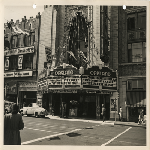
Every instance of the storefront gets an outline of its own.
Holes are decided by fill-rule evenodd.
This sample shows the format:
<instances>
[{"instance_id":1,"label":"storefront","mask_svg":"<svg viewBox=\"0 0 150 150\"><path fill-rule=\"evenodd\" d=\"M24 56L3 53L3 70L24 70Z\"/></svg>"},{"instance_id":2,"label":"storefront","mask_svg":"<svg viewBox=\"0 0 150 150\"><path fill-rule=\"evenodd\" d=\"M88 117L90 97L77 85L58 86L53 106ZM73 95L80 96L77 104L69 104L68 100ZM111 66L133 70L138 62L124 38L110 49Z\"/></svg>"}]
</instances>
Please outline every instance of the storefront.
<instances>
[{"instance_id":1,"label":"storefront","mask_svg":"<svg viewBox=\"0 0 150 150\"><path fill-rule=\"evenodd\" d=\"M145 110L144 111L144 115L146 115L146 78L135 78L133 79L128 79L127 82L126 100L127 115L127 119L130 121L138 122L138 117L141 109Z\"/></svg>"},{"instance_id":2,"label":"storefront","mask_svg":"<svg viewBox=\"0 0 150 150\"><path fill-rule=\"evenodd\" d=\"M42 97L42 104L44 108L46 108L51 114L51 110L54 109L55 113L55 115L59 115L61 117L83 117L99 119L101 118L101 112L102 104L105 104L106 110L106 118L109 119L113 116L114 117L115 116L110 114L112 114L114 110L111 110L111 102L110 104L111 99L115 99L114 93L118 92L117 91L117 81L116 72L113 71L107 67L103 67L101 68L97 66L94 66L85 70L81 67L82 68L78 69L73 66L69 65L65 65L65 67L63 66L56 67L53 71L47 71L49 70L42 71L44 72L39 75L38 88L38 94L43 96Z\"/></svg>"}]
</instances>

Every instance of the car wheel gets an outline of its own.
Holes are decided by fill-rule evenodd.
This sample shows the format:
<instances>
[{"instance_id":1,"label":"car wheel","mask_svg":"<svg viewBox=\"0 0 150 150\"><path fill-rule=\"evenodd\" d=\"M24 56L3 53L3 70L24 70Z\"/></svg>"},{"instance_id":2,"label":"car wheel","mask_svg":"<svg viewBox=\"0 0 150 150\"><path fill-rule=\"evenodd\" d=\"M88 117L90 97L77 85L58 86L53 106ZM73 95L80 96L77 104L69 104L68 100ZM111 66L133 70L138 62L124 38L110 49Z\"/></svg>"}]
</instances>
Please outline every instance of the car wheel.
<instances>
[{"instance_id":1,"label":"car wheel","mask_svg":"<svg viewBox=\"0 0 150 150\"><path fill-rule=\"evenodd\" d=\"M35 115L36 118L38 118L38 112L36 112Z\"/></svg>"},{"instance_id":2,"label":"car wheel","mask_svg":"<svg viewBox=\"0 0 150 150\"><path fill-rule=\"evenodd\" d=\"M45 118L45 115L41 115L42 118Z\"/></svg>"}]
</instances>

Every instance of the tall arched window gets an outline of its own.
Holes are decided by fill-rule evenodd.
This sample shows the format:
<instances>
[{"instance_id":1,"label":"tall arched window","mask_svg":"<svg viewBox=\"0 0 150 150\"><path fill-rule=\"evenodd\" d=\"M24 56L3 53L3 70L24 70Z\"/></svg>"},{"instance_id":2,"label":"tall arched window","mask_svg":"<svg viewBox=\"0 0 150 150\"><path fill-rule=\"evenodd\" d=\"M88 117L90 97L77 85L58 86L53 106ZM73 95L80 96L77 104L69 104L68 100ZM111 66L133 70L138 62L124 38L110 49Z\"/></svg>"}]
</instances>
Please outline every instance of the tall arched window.
<instances>
[{"instance_id":1,"label":"tall arched window","mask_svg":"<svg viewBox=\"0 0 150 150\"><path fill-rule=\"evenodd\" d=\"M21 35L18 35L17 42L17 47L21 47Z\"/></svg>"},{"instance_id":2,"label":"tall arched window","mask_svg":"<svg viewBox=\"0 0 150 150\"><path fill-rule=\"evenodd\" d=\"M12 36L11 41L11 48L14 49L12 48L17 48L17 35L13 35L15 36Z\"/></svg>"},{"instance_id":3,"label":"tall arched window","mask_svg":"<svg viewBox=\"0 0 150 150\"><path fill-rule=\"evenodd\" d=\"M31 44L31 36L29 35L25 35L24 40L24 44L25 48L26 46L30 46Z\"/></svg>"}]
</instances>

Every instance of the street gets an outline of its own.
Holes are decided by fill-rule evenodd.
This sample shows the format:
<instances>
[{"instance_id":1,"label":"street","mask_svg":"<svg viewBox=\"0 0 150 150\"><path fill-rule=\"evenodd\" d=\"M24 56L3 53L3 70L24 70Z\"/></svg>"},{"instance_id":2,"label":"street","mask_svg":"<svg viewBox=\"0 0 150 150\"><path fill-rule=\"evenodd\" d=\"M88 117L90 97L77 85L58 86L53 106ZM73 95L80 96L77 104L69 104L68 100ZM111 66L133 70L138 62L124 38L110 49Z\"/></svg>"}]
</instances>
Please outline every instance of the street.
<instances>
[{"instance_id":1,"label":"street","mask_svg":"<svg viewBox=\"0 0 150 150\"><path fill-rule=\"evenodd\" d=\"M23 116L23 119L25 127L21 132L21 139L22 145L69 145L90 146L146 146L146 129L141 127L134 127L119 125L103 124L88 122L77 121L61 120L45 118L41 118L29 117Z\"/></svg>"}]
</instances>

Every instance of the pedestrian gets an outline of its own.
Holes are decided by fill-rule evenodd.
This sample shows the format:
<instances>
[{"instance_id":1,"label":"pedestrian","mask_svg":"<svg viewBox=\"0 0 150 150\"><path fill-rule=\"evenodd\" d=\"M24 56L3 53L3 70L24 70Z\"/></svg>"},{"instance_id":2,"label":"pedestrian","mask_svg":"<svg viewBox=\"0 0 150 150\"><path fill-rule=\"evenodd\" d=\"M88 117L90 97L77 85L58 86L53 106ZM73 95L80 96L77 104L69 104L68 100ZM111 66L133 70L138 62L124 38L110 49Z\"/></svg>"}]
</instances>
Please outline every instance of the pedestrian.
<instances>
[{"instance_id":1,"label":"pedestrian","mask_svg":"<svg viewBox=\"0 0 150 150\"><path fill-rule=\"evenodd\" d=\"M24 124L22 118L22 117L19 113L18 115L19 107L18 108L17 104L13 104L11 109L11 113L5 115L4 118L4 145L21 145L21 142L20 131L18 130L22 130L24 128Z\"/></svg>"},{"instance_id":2,"label":"pedestrian","mask_svg":"<svg viewBox=\"0 0 150 150\"><path fill-rule=\"evenodd\" d=\"M123 121L123 112L121 106L120 107L119 115L120 121Z\"/></svg>"},{"instance_id":3,"label":"pedestrian","mask_svg":"<svg viewBox=\"0 0 150 150\"><path fill-rule=\"evenodd\" d=\"M52 107L52 116L54 116L54 107Z\"/></svg>"},{"instance_id":4,"label":"pedestrian","mask_svg":"<svg viewBox=\"0 0 150 150\"><path fill-rule=\"evenodd\" d=\"M106 110L104 106L104 104L102 104L102 113L101 113L103 117L103 121L104 123L105 119Z\"/></svg>"},{"instance_id":5,"label":"pedestrian","mask_svg":"<svg viewBox=\"0 0 150 150\"><path fill-rule=\"evenodd\" d=\"M142 123L143 123L144 117L144 110L142 108L139 115L139 118L138 125Z\"/></svg>"}]
</instances>

